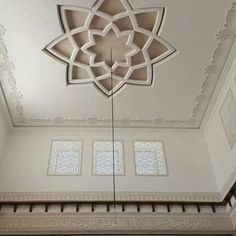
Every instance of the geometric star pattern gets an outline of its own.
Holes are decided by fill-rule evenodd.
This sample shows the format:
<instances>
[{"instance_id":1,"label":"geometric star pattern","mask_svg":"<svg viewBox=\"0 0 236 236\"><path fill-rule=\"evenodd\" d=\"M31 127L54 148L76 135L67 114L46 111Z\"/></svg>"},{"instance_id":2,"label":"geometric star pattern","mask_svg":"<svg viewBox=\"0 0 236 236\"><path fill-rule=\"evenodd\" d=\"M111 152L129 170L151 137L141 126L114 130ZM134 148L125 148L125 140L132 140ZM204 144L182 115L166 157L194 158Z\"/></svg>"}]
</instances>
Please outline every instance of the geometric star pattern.
<instances>
[{"instance_id":1,"label":"geometric star pattern","mask_svg":"<svg viewBox=\"0 0 236 236\"><path fill-rule=\"evenodd\" d=\"M75 84L94 83L102 92L108 96L117 92L126 84L147 85L151 85L153 80L153 65L165 59L175 52L175 48L162 38L158 34L162 25L165 12L165 7L155 8L133 9L128 0L97 0L91 9L71 6L59 6L59 16L61 20L61 25L64 33L45 47L45 51L51 55L67 64L67 84Z\"/></svg>"},{"instance_id":2,"label":"geometric star pattern","mask_svg":"<svg viewBox=\"0 0 236 236\"><path fill-rule=\"evenodd\" d=\"M134 143L134 152L135 156L136 172L137 175L147 175L145 176L152 175L167 175L167 168L164 151L164 146L162 142L146 142L137 141L135 142Z\"/></svg>"},{"instance_id":3,"label":"geometric star pattern","mask_svg":"<svg viewBox=\"0 0 236 236\"><path fill-rule=\"evenodd\" d=\"M73 140L69 141L59 140L53 140L52 142L49 162L48 169L48 175L80 175L81 173L81 169L82 149L82 141L77 141Z\"/></svg>"},{"instance_id":4,"label":"geometric star pattern","mask_svg":"<svg viewBox=\"0 0 236 236\"><path fill-rule=\"evenodd\" d=\"M115 141L114 144L114 161L113 158L113 145L112 141L95 141L93 144L93 174L96 175L104 175L102 176L109 175L113 175L113 170L115 175L124 175L124 167L123 146L123 142L119 141ZM113 166L114 163L114 168Z\"/></svg>"}]
</instances>

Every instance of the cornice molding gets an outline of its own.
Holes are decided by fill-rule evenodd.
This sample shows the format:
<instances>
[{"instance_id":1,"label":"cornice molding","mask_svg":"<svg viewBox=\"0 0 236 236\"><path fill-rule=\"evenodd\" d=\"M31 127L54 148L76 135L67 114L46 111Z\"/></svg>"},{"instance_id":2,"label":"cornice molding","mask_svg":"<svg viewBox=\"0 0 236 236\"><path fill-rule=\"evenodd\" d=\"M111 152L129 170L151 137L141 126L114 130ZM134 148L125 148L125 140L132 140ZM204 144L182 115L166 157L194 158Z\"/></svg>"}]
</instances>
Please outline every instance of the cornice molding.
<instances>
[{"instance_id":1,"label":"cornice molding","mask_svg":"<svg viewBox=\"0 0 236 236\"><path fill-rule=\"evenodd\" d=\"M99 119L95 117L90 117L82 119L74 117L70 117L62 118L64 117L40 118L28 118L21 116L16 118L16 124L21 124L15 126L57 126L62 127L67 126L76 127L74 126L83 127L110 127L111 123L111 119ZM198 126L196 120L167 120L160 118L142 120L133 118L121 118L115 120L115 127L119 127L140 128L138 127L145 128L174 128L178 127L189 128L197 128Z\"/></svg>"},{"instance_id":2,"label":"cornice molding","mask_svg":"<svg viewBox=\"0 0 236 236\"><path fill-rule=\"evenodd\" d=\"M224 199L227 194L233 185L236 181L236 167L229 177L223 187L221 191L221 199Z\"/></svg>"},{"instance_id":3,"label":"cornice molding","mask_svg":"<svg viewBox=\"0 0 236 236\"><path fill-rule=\"evenodd\" d=\"M24 202L31 201L55 201L53 202L60 201L112 201L114 197L112 192L5 192L0 194L0 202L20 201ZM151 193L143 192L117 192L116 195L116 200L119 201L170 201L198 202L218 202L222 200L220 193L157 193L149 192Z\"/></svg>"},{"instance_id":4,"label":"cornice molding","mask_svg":"<svg viewBox=\"0 0 236 236\"><path fill-rule=\"evenodd\" d=\"M18 90L15 79L14 75L14 71L15 67L14 65L8 56L8 53L6 45L3 38L6 32L5 28L0 24L0 81L1 85L4 90L4 94L9 98L6 102L6 103L9 107L11 109L11 113L17 116L23 116L23 109L22 100L23 94Z\"/></svg>"},{"instance_id":5,"label":"cornice molding","mask_svg":"<svg viewBox=\"0 0 236 236\"><path fill-rule=\"evenodd\" d=\"M204 117L204 115L207 109L215 89L223 71L226 62L229 55L235 39L236 35L236 28L234 22L236 22L236 1L232 1L232 6L228 12L225 19L225 23L223 29L219 30L216 35L216 39L218 40L217 46L214 51L210 64L205 68L205 78L204 78L200 89L200 93L195 97L195 105L192 112L191 118L201 121Z\"/></svg>"},{"instance_id":6,"label":"cornice molding","mask_svg":"<svg viewBox=\"0 0 236 236\"><path fill-rule=\"evenodd\" d=\"M236 22L236 1L232 1L232 8L228 11L223 29L217 33L217 38L218 42L213 54L211 62L205 69L205 76L199 93L195 98L195 104L190 118L186 120L166 120L158 117L153 119L143 120L126 117L119 119L115 122L116 127L132 127L136 128L141 127L154 128L152 127L163 128L199 128L201 121L203 118L223 69L236 35L236 28L234 22ZM108 119L99 119L92 117L81 119L77 117L27 117L24 112L22 101L23 94L18 90L14 76L14 65L9 59L5 43L4 42L3 37L6 31L2 25L0 25L0 66L1 82L8 99L7 103L11 111L14 122L14 126L26 127L39 126L51 126L94 127L109 127L111 121Z\"/></svg>"},{"instance_id":7,"label":"cornice molding","mask_svg":"<svg viewBox=\"0 0 236 236\"><path fill-rule=\"evenodd\" d=\"M37 214L25 215L20 213L13 215L5 215L0 218L0 233L9 233L13 232L17 233L28 232L34 233L39 232L55 233L60 231L60 233L65 232L82 232L86 231L92 232L96 231L101 233L110 231L119 233L126 232L147 232L155 231L155 233L165 231L165 232L182 231L197 232L201 231L214 232L218 230L225 231L229 231L233 230L231 221L228 217L218 216L219 217L209 216L195 216L191 215L167 216L161 215L156 216L153 214L141 214L141 216L130 214L122 215L116 212L116 216L112 213L105 214L103 213L90 215L86 214L65 214L61 215L57 214Z\"/></svg>"}]
</instances>

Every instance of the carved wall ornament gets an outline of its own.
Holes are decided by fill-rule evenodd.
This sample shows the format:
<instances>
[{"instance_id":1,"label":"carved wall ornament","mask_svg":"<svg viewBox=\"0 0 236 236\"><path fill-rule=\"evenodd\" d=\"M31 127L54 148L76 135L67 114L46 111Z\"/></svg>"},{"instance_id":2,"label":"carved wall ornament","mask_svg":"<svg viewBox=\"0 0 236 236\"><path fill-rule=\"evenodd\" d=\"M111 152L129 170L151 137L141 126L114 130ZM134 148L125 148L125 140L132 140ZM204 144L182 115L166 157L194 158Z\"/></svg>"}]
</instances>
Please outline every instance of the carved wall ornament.
<instances>
[{"instance_id":1,"label":"carved wall ornament","mask_svg":"<svg viewBox=\"0 0 236 236\"><path fill-rule=\"evenodd\" d=\"M82 157L82 141L76 140L52 140L50 157L48 167L48 175L62 176L66 176L81 175Z\"/></svg>"},{"instance_id":2,"label":"carved wall ornament","mask_svg":"<svg viewBox=\"0 0 236 236\"><path fill-rule=\"evenodd\" d=\"M64 33L63 35L53 41L45 48L47 52L68 65L67 72L67 84L93 83L104 93L108 96L118 91L122 86L126 84L151 85L153 78L152 65L155 64L168 57L176 51L170 44L158 35L160 27L163 23L163 19L165 12L165 8L151 8L134 10L127 0L98 0L91 9L67 6L59 6L59 15ZM111 83L111 69L113 74Z\"/></svg>"},{"instance_id":3,"label":"carved wall ornament","mask_svg":"<svg viewBox=\"0 0 236 236\"><path fill-rule=\"evenodd\" d=\"M100 141L93 141L93 175L97 175L104 176L108 175L112 176L113 174L113 145L112 141L104 141L98 140ZM115 170L115 175L123 175L125 174L123 149L123 141L115 141L114 144L114 161L115 167L114 172Z\"/></svg>"},{"instance_id":4,"label":"carved wall ornament","mask_svg":"<svg viewBox=\"0 0 236 236\"><path fill-rule=\"evenodd\" d=\"M200 124L203 118L215 89L223 70L236 36L236 29L235 25L236 19L236 1L232 1L232 6L229 10L227 14L225 19L225 23L223 29L219 30L217 34L216 33L216 38L218 42L213 54L210 64L205 68L205 78L204 78L200 89L200 93L195 97L195 105L192 112L191 118L199 120Z\"/></svg>"},{"instance_id":5,"label":"carved wall ornament","mask_svg":"<svg viewBox=\"0 0 236 236\"><path fill-rule=\"evenodd\" d=\"M124 217L117 213L116 219L112 213L108 214L101 213L96 215L95 214L91 215L86 214L80 215L78 213L63 215L61 213L57 214L56 213L48 215L44 213L38 214L31 214L31 216L24 214L5 215L0 218L0 233L23 233L28 232L35 233L39 232L50 233L59 233L97 232L103 233L114 232L120 233L125 232L151 232L160 233L164 231L165 233L182 232L185 230L188 232L216 232L216 230L224 230L228 232L233 229L232 224L229 218L222 216L204 216L200 217L188 215L184 216L180 215L173 216L147 215L138 216L129 214Z\"/></svg>"},{"instance_id":6,"label":"carved wall ornament","mask_svg":"<svg viewBox=\"0 0 236 236\"><path fill-rule=\"evenodd\" d=\"M8 201L6 202L15 201L68 201L66 200L75 201L86 201L90 200L103 201L109 201L113 200L113 192L108 192L105 191L101 192L4 192L0 193L0 202ZM223 200L225 196L224 196L217 192L204 193L172 193L166 192L162 193L152 192L117 192L116 197L117 201L165 201L174 201L197 202L218 202Z\"/></svg>"},{"instance_id":7,"label":"carved wall ornament","mask_svg":"<svg viewBox=\"0 0 236 236\"><path fill-rule=\"evenodd\" d=\"M134 141L133 145L134 151L136 175L152 176L158 175L167 176L167 166L165 156L164 143L160 141L150 141Z\"/></svg>"},{"instance_id":8,"label":"carved wall ornament","mask_svg":"<svg viewBox=\"0 0 236 236\"><path fill-rule=\"evenodd\" d=\"M13 110L12 112L14 112L17 116L21 116L23 115L23 111L22 100L23 95L22 93L18 91L14 75L14 71L15 67L8 55L8 52L6 46L4 42L4 38L3 38L6 32L6 30L1 24L0 27L0 81L2 88L4 88L8 91L4 91L9 95L9 100L7 101Z\"/></svg>"}]
</instances>

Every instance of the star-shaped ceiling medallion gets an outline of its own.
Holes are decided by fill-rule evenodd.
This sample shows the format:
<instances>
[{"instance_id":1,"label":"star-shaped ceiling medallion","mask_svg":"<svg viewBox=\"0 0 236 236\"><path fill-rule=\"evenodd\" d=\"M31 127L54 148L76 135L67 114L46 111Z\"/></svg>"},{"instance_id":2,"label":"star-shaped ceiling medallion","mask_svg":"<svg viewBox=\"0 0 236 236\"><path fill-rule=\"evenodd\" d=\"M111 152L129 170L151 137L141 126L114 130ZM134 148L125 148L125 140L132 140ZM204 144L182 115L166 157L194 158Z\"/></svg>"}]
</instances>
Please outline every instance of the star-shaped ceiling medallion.
<instances>
[{"instance_id":1,"label":"star-shaped ceiling medallion","mask_svg":"<svg viewBox=\"0 0 236 236\"><path fill-rule=\"evenodd\" d=\"M50 43L45 49L50 54L64 62L68 65L67 74L67 84L73 84L94 83L102 92L108 96L118 91L124 84L151 85L153 80L153 65L168 57L176 51L167 41L161 38L158 34L162 24L165 12L165 8L149 8L134 10L127 0L98 0L91 9L68 6L59 6L59 15L64 34ZM111 73L113 78L111 83Z\"/></svg>"}]
</instances>

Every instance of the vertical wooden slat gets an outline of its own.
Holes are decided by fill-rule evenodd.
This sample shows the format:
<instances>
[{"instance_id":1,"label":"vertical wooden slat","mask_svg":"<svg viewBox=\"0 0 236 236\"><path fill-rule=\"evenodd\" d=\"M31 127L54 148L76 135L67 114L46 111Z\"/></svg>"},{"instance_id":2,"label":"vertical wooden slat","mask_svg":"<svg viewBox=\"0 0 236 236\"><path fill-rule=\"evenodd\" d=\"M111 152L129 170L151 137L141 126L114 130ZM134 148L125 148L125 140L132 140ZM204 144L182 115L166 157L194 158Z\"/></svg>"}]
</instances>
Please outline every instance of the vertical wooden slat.
<instances>
[{"instance_id":1,"label":"vertical wooden slat","mask_svg":"<svg viewBox=\"0 0 236 236\"><path fill-rule=\"evenodd\" d=\"M33 209L33 204L30 204L29 212L31 213Z\"/></svg>"},{"instance_id":2,"label":"vertical wooden slat","mask_svg":"<svg viewBox=\"0 0 236 236\"><path fill-rule=\"evenodd\" d=\"M45 211L47 214L48 210L48 204L45 204Z\"/></svg>"},{"instance_id":3,"label":"vertical wooden slat","mask_svg":"<svg viewBox=\"0 0 236 236\"><path fill-rule=\"evenodd\" d=\"M200 207L198 203L197 206L198 213L200 213Z\"/></svg>"},{"instance_id":4,"label":"vertical wooden slat","mask_svg":"<svg viewBox=\"0 0 236 236\"><path fill-rule=\"evenodd\" d=\"M212 205L212 210L214 214L216 212L215 207L215 205Z\"/></svg>"},{"instance_id":5,"label":"vertical wooden slat","mask_svg":"<svg viewBox=\"0 0 236 236\"><path fill-rule=\"evenodd\" d=\"M137 212L140 212L140 204L137 203Z\"/></svg>"},{"instance_id":6,"label":"vertical wooden slat","mask_svg":"<svg viewBox=\"0 0 236 236\"><path fill-rule=\"evenodd\" d=\"M152 212L155 212L156 208L155 210L155 204L152 204Z\"/></svg>"},{"instance_id":7,"label":"vertical wooden slat","mask_svg":"<svg viewBox=\"0 0 236 236\"><path fill-rule=\"evenodd\" d=\"M14 207L13 212L16 213L17 209L17 204L14 204Z\"/></svg>"},{"instance_id":8,"label":"vertical wooden slat","mask_svg":"<svg viewBox=\"0 0 236 236\"><path fill-rule=\"evenodd\" d=\"M167 211L170 212L170 206L171 205L167 204Z\"/></svg>"}]
</instances>

